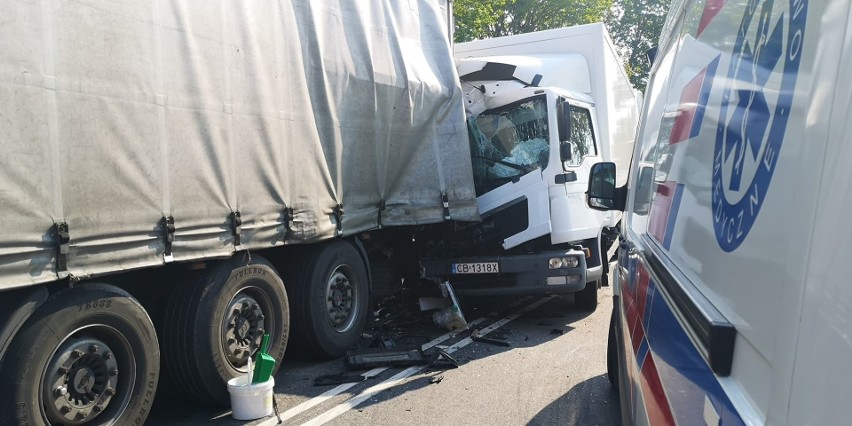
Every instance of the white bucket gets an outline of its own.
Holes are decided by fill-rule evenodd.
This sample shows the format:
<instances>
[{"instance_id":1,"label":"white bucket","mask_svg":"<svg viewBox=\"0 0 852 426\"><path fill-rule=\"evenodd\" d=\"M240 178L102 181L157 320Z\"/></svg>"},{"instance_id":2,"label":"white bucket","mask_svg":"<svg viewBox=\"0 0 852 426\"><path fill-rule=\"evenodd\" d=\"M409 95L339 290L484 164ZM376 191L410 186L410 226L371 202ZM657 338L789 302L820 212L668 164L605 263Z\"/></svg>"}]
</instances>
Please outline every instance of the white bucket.
<instances>
[{"instance_id":1,"label":"white bucket","mask_svg":"<svg viewBox=\"0 0 852 426\"><path fill-rule=\"evenodd\" d=\"M274 378L271 377L267 382L246 385L248 378L244 375L228 380L228 389L230 396L233 418L239 420L252 420L271 415L273 414L273 396Z\"/></svg>"}]
</instances>

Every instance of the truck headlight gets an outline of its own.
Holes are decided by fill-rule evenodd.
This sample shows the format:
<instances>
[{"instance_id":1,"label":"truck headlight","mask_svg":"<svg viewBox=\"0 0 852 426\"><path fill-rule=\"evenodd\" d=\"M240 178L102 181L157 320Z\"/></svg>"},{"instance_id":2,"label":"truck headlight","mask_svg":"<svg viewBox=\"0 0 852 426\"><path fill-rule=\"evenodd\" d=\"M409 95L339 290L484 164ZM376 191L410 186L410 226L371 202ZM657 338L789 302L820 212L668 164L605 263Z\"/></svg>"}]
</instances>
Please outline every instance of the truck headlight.
<instances>
[{"instance_id":1,"label":"truck headlight","mask_svg":"<svg viewBox=\"0 0 852 426\"><path fill-rule=\"evenodd\" d=\"M567 257L550 258L548 263L549 269L574 268L578 266L579 262L578 258L574 256L569 256Z\"/></svg>"},{"instance_id":2,"label":"truck headlight","mask_svg":"<svg viewBox=\"0 0 852 426\"><path fill-rule=\"evenodd\" d=\"M570 256L572 257L567 257L563 259L563 267L568 268L574 268L578 266L579 262L578 258L574 256Z\"/></svg>"}]
</instances>

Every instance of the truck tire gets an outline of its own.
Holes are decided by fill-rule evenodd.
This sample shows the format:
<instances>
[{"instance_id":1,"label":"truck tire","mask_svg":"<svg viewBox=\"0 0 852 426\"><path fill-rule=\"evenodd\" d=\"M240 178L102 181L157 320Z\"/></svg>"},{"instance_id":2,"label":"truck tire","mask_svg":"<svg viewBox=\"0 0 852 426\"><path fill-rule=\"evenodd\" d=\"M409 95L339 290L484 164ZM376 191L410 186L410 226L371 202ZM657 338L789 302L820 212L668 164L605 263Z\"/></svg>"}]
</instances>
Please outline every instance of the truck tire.
<instances>
[{"instance_id":1,"label":"truck tire","mask_svg":"<svg viewBox=\"0 0 852 426\"><path fill-rule=\"evenodd\" d=\"M598 303L598 288L600 287L601 283L600 279L593 282L587 283L583 290L575 293L575 306L580 309L585 311L592 312L596 310Z\"/></svg>"},{"instance_id":2,"label":"truck tire","mask_svg":"<svg viewBox=\"0 0 852 426\"><path fill-rule=\"evenodd\" d=\"M617 334L616 311L617 307L614 306L611 318L608 335L607 350L607 376L610 382L615 389L619 389L619 380L618 349Z\"/></svg>"},{"instance_id":3,"label":"truck tire","mask_svg":"<svg viewBox=\"0 0 852 426\"><path fill-rule=\"evenodd\" d=\"M294 344L300 346L300 352L315 358L333 358L341 356L359 340L367 319L369 296L369 287L367 270L364 261L355 247L347 241L335 241L315 248L300 265L292 264L291 271L294 278L287 282L294 301L293 310L293 330Z\"/></svg>"},{"instance_id":4,"label":"truck tire","mask_svg":"<svg viewBox=\"0 0 852 426\"><path fill-rule=\"evenodd\" d=\"M289 330L289 302L283 282L271 264L261 257L254 255L246 261L240 253L233 258L203 273L197 280L188 282L177 288L168 301L162 326L164 364L171 380L183 395L199 402L227 406L230 402L226 381L247 372L248 359L259 347L263 334L270 334L269 354L276 360L275 370L280 366L287 346Z\"/></svg>"},{"instance_id":5,"label":"truck tire","mask_svg":"<svg viewBox=\"0 0 852 426\"><path fill-rule=\"evenodd\" d=\"M0 407L4 424L26 425L73 424L100 425L104 424L137 425L145 422L154 399L160 373L159 347L154 326L144 308L128 293L110 285L92 283L57 292L28 319L16 336L5 357L0 375L3 391Z\"/></svg>"}]
</instances>

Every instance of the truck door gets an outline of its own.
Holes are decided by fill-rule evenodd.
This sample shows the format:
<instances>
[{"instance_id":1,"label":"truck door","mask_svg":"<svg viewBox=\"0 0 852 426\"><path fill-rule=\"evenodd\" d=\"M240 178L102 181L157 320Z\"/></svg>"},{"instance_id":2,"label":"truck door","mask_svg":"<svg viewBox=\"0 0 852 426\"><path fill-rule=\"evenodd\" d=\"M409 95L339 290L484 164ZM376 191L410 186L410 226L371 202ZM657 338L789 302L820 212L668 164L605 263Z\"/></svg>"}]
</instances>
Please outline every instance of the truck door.
<instances>
[{"instance_id":1,"label":"truck door","mask_svg":"<svg viewBox=\"0 0 852 426\"><path fill-rule=\"evenodd\" d=\"M479 209L484 219L499 212L512 215L512 220L505 221L504 229L497 230L503 239L524 232L545 235L550 231L547 191L537 188L543 184L542 172L551 160L549 119L547 96L541 95L522 100L494 109L488 110L468 120L474 181Z\"/></svg>"}]
</instances>

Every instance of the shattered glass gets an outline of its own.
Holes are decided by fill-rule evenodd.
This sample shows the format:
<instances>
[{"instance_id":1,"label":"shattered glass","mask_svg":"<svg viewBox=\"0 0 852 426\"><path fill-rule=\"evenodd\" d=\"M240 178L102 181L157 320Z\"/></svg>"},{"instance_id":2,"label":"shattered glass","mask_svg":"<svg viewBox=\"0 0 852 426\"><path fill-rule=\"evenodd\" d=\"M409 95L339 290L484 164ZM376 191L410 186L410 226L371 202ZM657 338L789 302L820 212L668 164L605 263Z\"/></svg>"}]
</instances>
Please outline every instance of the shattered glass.
<instances>
[{"instance_id":1,"label":"shattered glass","mask_svg":"<svg viewBox=\"0 0 852 426\"><path fill-rule=\"evenodd\" d=\"M471 117L468 121L474 179L478 196L484 193L537 169L544 169L549 159L548 124L546 97L540 96L498 109L486 111L477 116Z\"/></svg>"}]
</instances>

